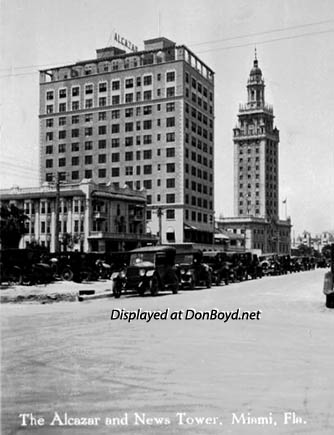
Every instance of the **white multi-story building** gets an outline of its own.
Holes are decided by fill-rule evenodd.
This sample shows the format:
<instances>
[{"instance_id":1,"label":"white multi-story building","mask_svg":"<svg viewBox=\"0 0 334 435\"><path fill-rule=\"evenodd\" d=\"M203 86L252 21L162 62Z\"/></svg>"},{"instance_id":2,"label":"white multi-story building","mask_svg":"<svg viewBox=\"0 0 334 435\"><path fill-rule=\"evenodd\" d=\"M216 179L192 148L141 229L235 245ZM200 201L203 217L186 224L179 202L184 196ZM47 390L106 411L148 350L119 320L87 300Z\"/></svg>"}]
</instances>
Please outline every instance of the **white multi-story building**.
<instances>
[{"instance_id":1,"label":"white multi-story building","mask_svg":"<svg viewBox=\"0 0 334 435\"><path fill-rule=\"evenodd\" d=\"M56 173L65 181L76 183L84 179L90 179L99 184L113 183L117 188L126 185L136 190L145 189L147 196L147 230L153 234L159 234L162 243L175 242L211 243L214 229L213 212L214 193L214 72L186 47L162 37L145 41L144 51L128 53L115 47L98 50L96 59L40 71L40 165L41 183L51 181Z\"/></svg>"}]
</instances>

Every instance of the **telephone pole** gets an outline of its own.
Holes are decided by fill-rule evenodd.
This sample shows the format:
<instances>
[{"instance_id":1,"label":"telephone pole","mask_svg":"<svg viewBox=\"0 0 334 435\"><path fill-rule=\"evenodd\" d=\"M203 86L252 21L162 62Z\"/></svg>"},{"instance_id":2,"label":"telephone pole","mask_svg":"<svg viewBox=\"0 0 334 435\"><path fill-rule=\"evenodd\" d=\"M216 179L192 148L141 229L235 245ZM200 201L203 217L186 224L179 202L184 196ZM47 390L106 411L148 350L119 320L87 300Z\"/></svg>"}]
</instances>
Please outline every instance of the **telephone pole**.
<instances>
[{"instance_id":1,"label":"telephone pole","mask_svg":"<svg viewBox=\"0 0 334 435\"><path fill-rule=\"evenodd\" d=\"M55 208L55 253L59 253L59 215L60 195L60 179L58 171L56 174L56 189Z\"/></svg>"}]
</instances>

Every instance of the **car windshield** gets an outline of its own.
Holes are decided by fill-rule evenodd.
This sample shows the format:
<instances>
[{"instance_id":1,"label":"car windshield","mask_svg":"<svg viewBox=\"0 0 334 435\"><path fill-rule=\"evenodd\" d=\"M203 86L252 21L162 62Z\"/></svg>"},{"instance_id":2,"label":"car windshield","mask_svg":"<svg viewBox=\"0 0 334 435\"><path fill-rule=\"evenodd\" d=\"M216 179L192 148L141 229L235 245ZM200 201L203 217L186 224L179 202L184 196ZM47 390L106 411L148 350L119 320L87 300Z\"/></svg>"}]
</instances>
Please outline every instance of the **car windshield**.
<instances>
[{"instance_id":1,"label":"car windshield","mask_svg":"<svg viewBox=\"0 0 334 435\"><path fill-rule=\"evenodd\" d=\"M176 257L175 262L178 264L192 264L193 262L193 255L191 254L177 254Z\"/></svg>"},{"instance_id":2,"label":"car windshield","mask_svg":"<svg viewBox=\"0 0 334 435\"><path fill-rule=\"evenodd\" d=\"M134 253L131 255L130 262L130 266L148 265L147 266L151 265L153 266L155 262L155 257L154 253L148 252L143 252L141 253Z\"/></svg>"}]
</instances>

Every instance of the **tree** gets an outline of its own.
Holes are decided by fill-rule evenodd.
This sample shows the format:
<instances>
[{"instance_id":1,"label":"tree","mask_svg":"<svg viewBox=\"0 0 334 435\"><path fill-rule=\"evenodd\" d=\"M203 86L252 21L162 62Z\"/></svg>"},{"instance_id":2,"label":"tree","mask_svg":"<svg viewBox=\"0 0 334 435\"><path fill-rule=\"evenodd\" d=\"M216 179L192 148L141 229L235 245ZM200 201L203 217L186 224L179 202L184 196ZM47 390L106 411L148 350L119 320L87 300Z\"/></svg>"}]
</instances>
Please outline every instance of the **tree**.
<instances>
[{"instance_id":1,"label":"tree","mask_svg":"<svg viewBox=\"0 0 334 435\"><path fill-rule=\"evenodd\" d=\"M25 223L29 218L24 212L13 204L9 205L2 205L0 211L0 235L1 245L2 249L13 248L18 248L21 237L26 232Z\"/></svg>"}]
</instances>

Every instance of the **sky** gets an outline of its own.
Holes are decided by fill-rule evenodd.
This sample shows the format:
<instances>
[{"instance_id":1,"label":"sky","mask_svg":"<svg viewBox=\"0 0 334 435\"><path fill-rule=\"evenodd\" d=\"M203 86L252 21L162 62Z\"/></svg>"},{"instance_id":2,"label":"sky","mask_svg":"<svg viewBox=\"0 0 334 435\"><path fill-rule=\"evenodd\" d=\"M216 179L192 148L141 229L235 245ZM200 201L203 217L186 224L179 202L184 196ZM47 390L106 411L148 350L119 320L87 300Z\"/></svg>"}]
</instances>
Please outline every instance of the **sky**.
<instances>
[{"instance_id":1,"label":"sky","mask_svg":"<svg viewBox=\"0 0 334 435\"><path fill-rule=\"evenodd\" d=\"M275 124L280 132L279 158L280 198L280 217L291 216L295 237L305 230L315 233L334 229L334 0L328 0L147 0L122 2L114 0L0 0L0 188L16 186L24 187L38 186L39 181L39 69L95 58L95 50L110 45L112 32L116 31L143 50L143 40L163 36L188 47L215 72L215 216L233 217L233 147L232 130L236 125L239 104L247 102L246 84L253 63L255 47L266 85L266 103L274 106ZM283 206L283 199L287 199L287 207Z\"/></svg>"}]
</instances>

